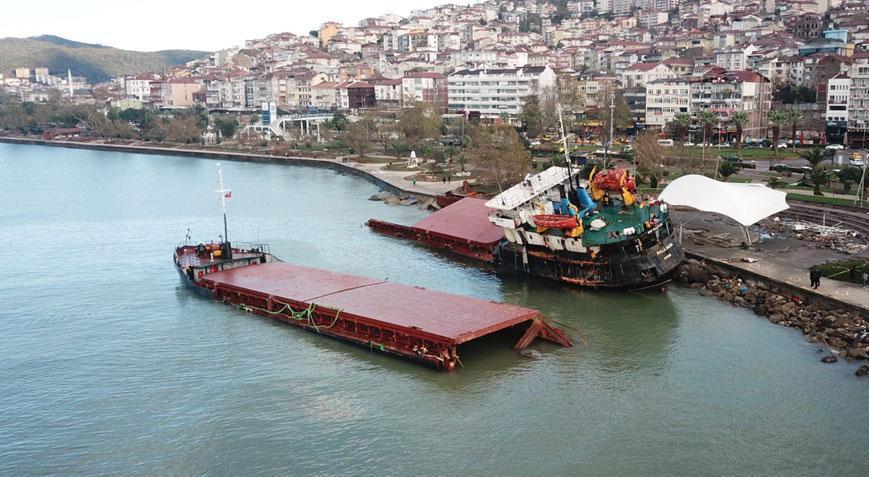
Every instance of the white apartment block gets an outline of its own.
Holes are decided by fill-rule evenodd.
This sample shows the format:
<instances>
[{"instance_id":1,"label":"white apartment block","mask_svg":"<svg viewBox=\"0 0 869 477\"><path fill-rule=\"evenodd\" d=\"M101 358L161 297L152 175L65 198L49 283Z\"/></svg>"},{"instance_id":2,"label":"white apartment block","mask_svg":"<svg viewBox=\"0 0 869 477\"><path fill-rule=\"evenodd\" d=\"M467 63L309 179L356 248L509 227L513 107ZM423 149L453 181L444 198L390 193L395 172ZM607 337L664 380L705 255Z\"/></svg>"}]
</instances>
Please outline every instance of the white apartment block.
<instances>
[{"instance_id":1,"label":"white apartment block","mask_svg":"<svg viewBox=\"0 0 869 477\"><path fill-rule=\"evenodd\" d=\"M691 113L691 81L687 78L675 78L673 79L660 79L649 82L646 86L646 126L651 127L663 128L672 121L678 113Z\"/></svg>"},{"instance_id":2,"label":"white apartment block","mask_svg":"<svg viewBox=\"0 0 869 477\"><path fill-rule=\"evenodd\" d=\"M151 85L152 77L140 76L136 77L125 77L124 81L125 83L125 95L129 98L133 98L145 102L150 100L151 90Z\"/></svg>"},{"instance_id":3,"label":"white apartment block","mask_svg":"<svg viewBox=\"0 0 869 477\"><path fill-rule=\"evenodd\" d=\"M844 123L848 121L849 111L848 107L850 92L850 79L846 73L841 73L828 80L826 102L827 106L825 116L826 121L833 122Z\"/></svg>"},{"instance_id":4,"label":"white apartment block","mask_svg":"<svg viewBox=\"0 0 869 477\"><path fill-rule=\"evenodd\" d=\"M850 83L848 111L848 125L849 129L864 129L869 128L869 54L862 53L854 56L855 59L849 74L851 80Z\"/></svg>"},{"instance_id":5,"label":"white apartment block","mask_svg":"<svg viewBox=\"0 0 869 477\"><path fill-rule=\"evenodd\" d=\"M526 98L534 94L541 95L555 87L556 75L552 69L547 67L534 67L480 70L459 70L448 77L449 109L455 111L479 111L483 117L494 118L504 114L517 118L520 114Z\"/></svg>"}]
</instances>

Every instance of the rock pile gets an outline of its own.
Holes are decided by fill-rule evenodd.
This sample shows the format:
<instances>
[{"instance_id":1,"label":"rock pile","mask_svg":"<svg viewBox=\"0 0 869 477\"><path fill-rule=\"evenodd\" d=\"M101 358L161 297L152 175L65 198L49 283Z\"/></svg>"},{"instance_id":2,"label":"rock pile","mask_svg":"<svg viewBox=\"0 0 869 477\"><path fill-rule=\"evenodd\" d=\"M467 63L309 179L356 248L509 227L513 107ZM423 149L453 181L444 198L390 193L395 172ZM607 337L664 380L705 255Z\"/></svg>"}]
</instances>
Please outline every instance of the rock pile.
<instances>
[{"instance_id":1,"label":"rock pile","mask_svg":"<svg viewBox=\"0 0 869 477\"><path fill-rule=\"evenodd\" d=\"M857 312L841 309L827 309L817 304L804 301L801 297L792 296L775 286L758 281L744 280L730 276L725 276L722 272L694 259L685 261L677 272L676 278L705 296L713 296L737 306L753 309L756 314L767 317L771 322L781 325L800 329L813 341L827 344L842 357L848 360L862 360L869 359L869 326L864 315ZM825 362L835 362L827 357Z\"/></svg>"},{"instance_id":2,"label":"rock pile","mask_svg":"<svg viewBox=\"0 0 869 477\"><path fill-rule=\"evenodd\" d=\"M416 196L404 193L400 194L396 194L385 191L381 191L369 197L369 200L374 201L382 201L389 205L396 205L407 206L416 205L422 210L436 207L434 199L421 199Z\"/></svg>"}]
</instances>

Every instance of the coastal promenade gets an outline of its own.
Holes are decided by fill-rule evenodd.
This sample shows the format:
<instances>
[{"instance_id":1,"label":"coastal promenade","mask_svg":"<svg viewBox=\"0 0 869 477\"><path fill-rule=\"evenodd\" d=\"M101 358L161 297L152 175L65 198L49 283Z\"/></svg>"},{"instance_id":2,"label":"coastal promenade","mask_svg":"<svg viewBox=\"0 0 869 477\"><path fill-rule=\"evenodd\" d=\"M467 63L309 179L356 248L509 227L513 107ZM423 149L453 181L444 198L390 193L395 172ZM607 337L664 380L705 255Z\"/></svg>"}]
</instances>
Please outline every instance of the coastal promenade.
<instances>
[{"instance_id":1,"label":"coastal promenade","mask_svg":"<svg viewBox=\"0 0 869 477\"><path fill-rule=\"evenodd\" d=\"M456 188L458 184L451 183L414 181L410 178L411 173L407 171L389 171L382 168L384 164L355 162L349 157L328 158L293 156L283 156L268 154L212 149L194 148L182 146L162 146L127 144L116 144L94 141L70 141L0 136L0 142L20 144L43 145L47 146L151 154L179 155L204 158L250 162L268 162L319 167L326 167L361 176L393 192L403 192L408 194L430 198Z\"/></svg>"}]
</instances>

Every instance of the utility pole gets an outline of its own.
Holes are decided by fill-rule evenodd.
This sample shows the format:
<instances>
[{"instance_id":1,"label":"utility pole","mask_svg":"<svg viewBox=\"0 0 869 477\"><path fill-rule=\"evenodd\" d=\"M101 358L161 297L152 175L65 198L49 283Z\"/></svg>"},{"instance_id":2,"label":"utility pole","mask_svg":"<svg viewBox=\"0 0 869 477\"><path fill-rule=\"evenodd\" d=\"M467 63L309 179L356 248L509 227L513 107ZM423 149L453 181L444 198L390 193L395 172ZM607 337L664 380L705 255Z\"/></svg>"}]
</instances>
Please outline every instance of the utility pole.
<instances>
[{"instance_id":1,"label":"utility pole","mask_svg":"<svg viewBox=\"0 0 869 477\"><path fill-rule=\"evenodd\" d=\"M614 95L611 89L610 96L611 101L610 108L610 116L609 135L609 139L608 144L605 140L604 145L604 159L603 170L607 169L608 157L608 152L613 140L614 120Z\"/></svg>"}]
</instances>

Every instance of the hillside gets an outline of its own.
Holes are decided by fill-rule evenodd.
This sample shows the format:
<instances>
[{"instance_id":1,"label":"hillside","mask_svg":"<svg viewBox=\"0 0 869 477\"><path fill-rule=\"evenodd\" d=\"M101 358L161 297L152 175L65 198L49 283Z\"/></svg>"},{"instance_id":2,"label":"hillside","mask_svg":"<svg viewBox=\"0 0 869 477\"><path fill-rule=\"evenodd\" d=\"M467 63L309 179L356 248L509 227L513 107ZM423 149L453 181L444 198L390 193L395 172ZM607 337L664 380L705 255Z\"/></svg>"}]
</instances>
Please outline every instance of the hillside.
<instances>
[{"instance_id":1,"label":"hillside","mask_svg":"<svg viewBox=\"0 0 869 477\"><path fill-rule=\"evenodd\" d=\"M74 75L85 76L90 82L101 82L120 75L162 70L163 68L206 56L207 52L188 50L168 50L152 52L143 52L123 50L96 44L81 43L50 35L44 35L39 37L21 38L8 37L0 39L0 72L7 73L17 67L48 67L52 74L63 75L69 68Z\"/></svg>"}]
</instances>

